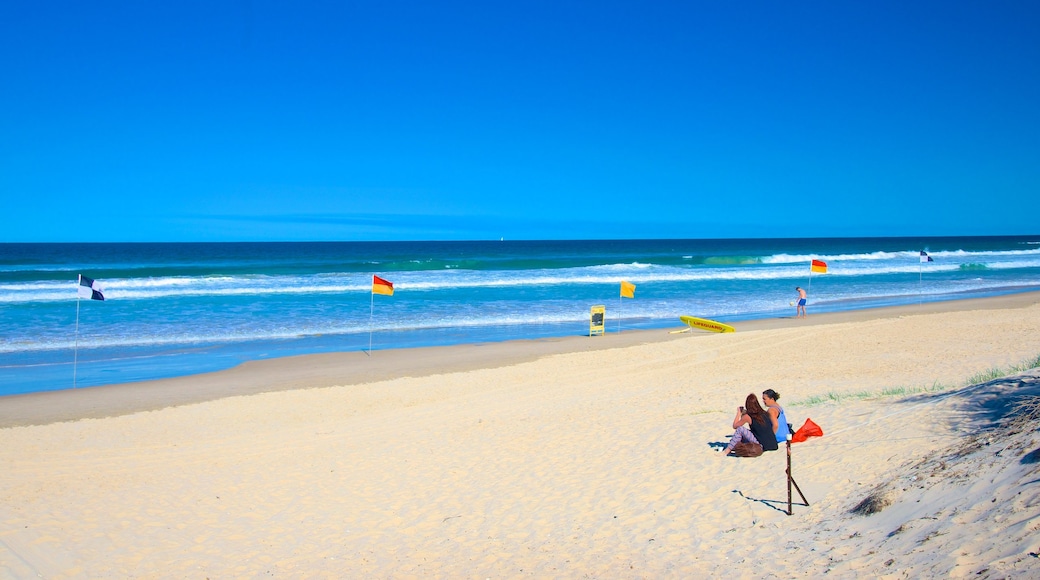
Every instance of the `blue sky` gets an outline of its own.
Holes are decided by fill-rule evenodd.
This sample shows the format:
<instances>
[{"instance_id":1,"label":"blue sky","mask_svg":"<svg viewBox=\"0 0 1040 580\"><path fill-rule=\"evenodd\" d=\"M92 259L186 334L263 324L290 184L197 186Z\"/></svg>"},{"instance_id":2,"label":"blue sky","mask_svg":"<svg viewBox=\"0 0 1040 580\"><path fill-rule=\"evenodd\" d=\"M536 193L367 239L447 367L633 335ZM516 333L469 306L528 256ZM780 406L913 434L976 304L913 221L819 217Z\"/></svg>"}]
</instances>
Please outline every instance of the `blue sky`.
<instances>
[{"instance_id":1,"label":"blue sky","mask_svg":"<svg viewBox=\"0 0 1040 580\"><path fill-rule=\"evenodd\" d=\"M783 2L727 1L658 3L304 2L238 2L8 2L0 9L0 194L3 206L0 242L657 238L1036 234L1040 227L1040 2Z\"/></svg>"}]
</instances>

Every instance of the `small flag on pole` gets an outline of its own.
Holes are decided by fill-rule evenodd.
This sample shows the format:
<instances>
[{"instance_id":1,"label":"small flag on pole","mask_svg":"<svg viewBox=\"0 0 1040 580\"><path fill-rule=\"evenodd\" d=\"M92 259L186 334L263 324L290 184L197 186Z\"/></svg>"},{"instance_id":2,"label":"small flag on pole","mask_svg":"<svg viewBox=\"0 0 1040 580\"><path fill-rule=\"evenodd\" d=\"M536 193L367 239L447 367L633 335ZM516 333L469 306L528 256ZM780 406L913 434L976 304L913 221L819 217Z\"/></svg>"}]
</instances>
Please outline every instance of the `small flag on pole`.
<instances>
[{"instance_id":1,"label":"small flag on pole","mask_svg":"<svg viewBox=\"0 0 1040 580\"><path fill-rule=\"evenodd\" d=\"M103 289L100 284L93 279L79 274L78 279L78 297L80 298L104 301Z\"/></svg>"},{"instance_id":2,"label":"small flag on pole","mask_svg":"<svg viewBox=\"0 0 1040 580\"><path fill-rule=\"evenodd\" d=\"M378 294L392 296L394 291L393 288L393 283L377 276L373 276L372 294Z\"/></svg>"},{"instance_id":3,"label":"small flag on pole","mask_svg":"<svg viewBox=\"0 0 1040 580\"><path fill-rule=\"evenodd\" d=\"M626 281L622 280L620 286L620 296L623 297L634 298L634 294L636 286L633 284Z\"/></svg>"},{"instance_id":4,"label":"small flag on pole","mask_svg":"<svg viewBox=\"0 0 1040 580\"><path fill-rule=\"evenodd\" d=\"M80 274L78 277L76 311L76 319L74 353L73 380L73 387L76 388L77 382L78 352L79 319L80 299L86 299L104 301L105 299L102 286L93 279Z\"/></svg>"},{"instance_id":5,"label":"small flag on pole","mask_svg":"<svg viewBox=\"0 0 1040 580\"><path fill-rule=\"evenodd\" d=\"M921 263L932 262L934 261L932 257L928 255L926 251L920 251L920 261Z\"/></svg>"},{"instance_id":6,"label":"small flag on pole","mask_svg":"<svg viewBox=\"0 0 1040 580\"><path fill-rule=\"evenodd\" d=\"M791 443L803 442L811 437L822 437L824 434L822 429L810 419L807 418L803 426L794 433L791 439Z\"/></svg>"},{"instance_id":7,"label":"small flag on pole","mask_svg":"<svg viewBox=\"0 0 1040 580\"><path fill-rule=\"evenodd\" d=\"M811 262L811 272L820 273L827 273L827 266L826 262L819 260L812 259Z\"/></svg>"}]
</instances>

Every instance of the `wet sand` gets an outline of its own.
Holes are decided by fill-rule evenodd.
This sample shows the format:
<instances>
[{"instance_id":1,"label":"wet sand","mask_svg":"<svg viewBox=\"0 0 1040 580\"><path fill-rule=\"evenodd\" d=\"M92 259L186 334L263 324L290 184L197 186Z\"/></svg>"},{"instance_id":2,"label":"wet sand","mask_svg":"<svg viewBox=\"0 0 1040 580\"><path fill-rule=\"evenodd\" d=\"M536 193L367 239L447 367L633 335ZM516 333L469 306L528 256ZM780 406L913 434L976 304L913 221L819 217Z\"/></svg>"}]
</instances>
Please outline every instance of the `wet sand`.
<instances>
[{"instance_id":1,"label":"wet sand","mask_svg":"<svg viewBox=\"0 0 1040 580\"><path fill-rule=\"evenodd\" d=\"M229 370L159 380L0 397L0 427L113 416L255 393L345 385L354 385L405 377L418 377L504 366L533 361L550 355L589 352L692 338L704 341L713 334L697 330L684 333L674 333L685 328L678 322L676 328L661 330L636 330L593 337L582 336L376 351L370 354L359 351L306 355L248 362ZM1040 303L1040 291L994 297L817 314L804 318L789 317L753 320L732 323L739 333L758 330L794 328L891 318L929 313L1018 308Z\"/></svg>"}]
</instances>

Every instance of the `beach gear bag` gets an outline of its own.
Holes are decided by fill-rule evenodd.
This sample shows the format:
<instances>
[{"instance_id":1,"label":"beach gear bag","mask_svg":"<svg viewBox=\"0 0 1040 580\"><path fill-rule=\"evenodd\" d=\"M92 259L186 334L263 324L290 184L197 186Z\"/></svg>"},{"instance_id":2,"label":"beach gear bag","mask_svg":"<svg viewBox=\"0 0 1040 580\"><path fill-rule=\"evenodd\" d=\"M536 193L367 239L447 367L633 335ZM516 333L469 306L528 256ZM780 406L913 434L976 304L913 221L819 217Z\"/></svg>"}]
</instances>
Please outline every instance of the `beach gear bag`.
<instances>
[{"instance_id":1,"label":"beach gear bag","mask_svg":"<svg viewBox=\"0 0 1040 580\"><path fill-rule=\"evenodd\" d=\"M735 445L732 450L733 454L739 457L757 457L763 455L763 448L761 444L752 442L742 442Z\"/></svg>"}]
</instances>

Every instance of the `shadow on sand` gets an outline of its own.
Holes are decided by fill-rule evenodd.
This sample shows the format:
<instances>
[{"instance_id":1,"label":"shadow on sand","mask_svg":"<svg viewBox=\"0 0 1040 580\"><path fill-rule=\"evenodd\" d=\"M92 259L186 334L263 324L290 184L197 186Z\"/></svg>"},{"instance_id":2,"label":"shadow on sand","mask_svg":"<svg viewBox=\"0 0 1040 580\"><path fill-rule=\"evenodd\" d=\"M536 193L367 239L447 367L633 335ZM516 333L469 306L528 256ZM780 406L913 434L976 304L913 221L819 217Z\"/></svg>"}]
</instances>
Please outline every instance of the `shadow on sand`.
<instances>
[{"instance_id":1,"label":"shadow on sand","mask_svg":"<svg viewBox=\"0 0 1040 580\"><path fill-rule=\"evenodd\" d=\"M748 496L739 490L732 490L732 492L749 501L756 502L789 516L787 509L787 499L779 500L765 499ZM807 503L796 502L792 502L792 506L798 506L809 507Z\"/></svg>"}]
</instances>

